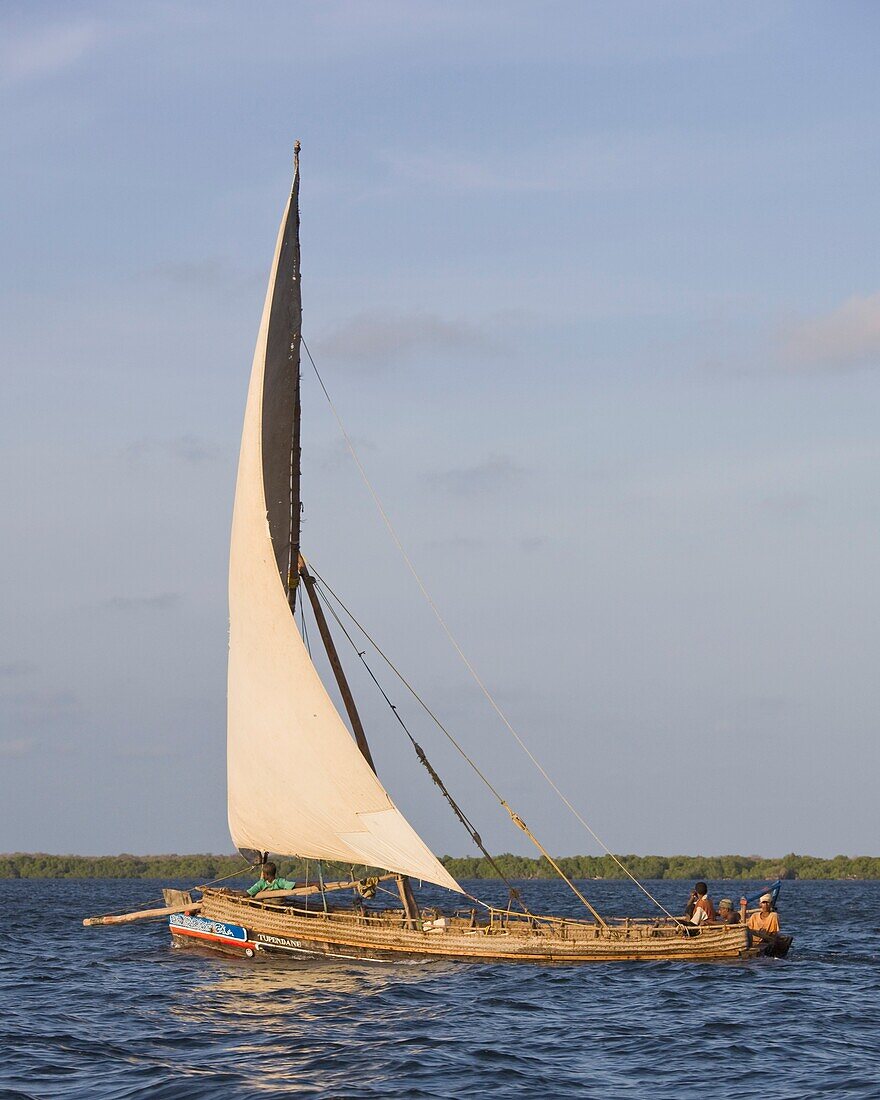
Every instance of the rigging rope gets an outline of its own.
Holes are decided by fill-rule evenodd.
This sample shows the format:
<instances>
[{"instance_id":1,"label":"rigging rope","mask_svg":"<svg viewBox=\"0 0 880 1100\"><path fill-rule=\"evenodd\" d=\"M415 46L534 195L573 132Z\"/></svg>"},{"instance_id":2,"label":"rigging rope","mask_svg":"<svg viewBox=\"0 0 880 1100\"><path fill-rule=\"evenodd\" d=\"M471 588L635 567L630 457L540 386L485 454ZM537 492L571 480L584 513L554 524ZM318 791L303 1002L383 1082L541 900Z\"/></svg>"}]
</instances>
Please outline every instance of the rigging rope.
<instances>
[{"instance_id":1,"label":"rigging rope","mask_svg":"<svg viewBox=\"0 0 880 1100\"><path fill-rule=\"evenodd\" d=\"M252 868L258 864L252 864L246 863L243 867L230 874L217 878L206 883L193 886L189 889L200 890L232 878L241 877L245 871L254 869ZM154 902L164 902L164 896L154 896L138 904L138 908L144 909L150 906ZM130 904L123 909L113 911L103 915L107 916L122 915L133 911Z\"/></svg>"},{"instance_id":2,"label":"rigging rope","mask_svg":"<svg viewBox=\"0 0 880 1100\"><path fill-rule=\"evenodd\" d=\"M368 665L363 652L359 650L319 584L315 584L316 590L346 637L407 735L420 761L427 770L456 815L496 872L509 888L511 899L515 898L527 916L533 917L519 896L519 892L508 880L484 845L478 832L460 808L429 761L421 746L415 740L393 704ZM334 597L346 613L417 700L467 762L492 792L510 816L513 823L525 833L594 918L604 928L608 928L607 923L553 859L524 822L482 774L474 762L428 708L334 592ZM317 571L312 567L313 576L318 577Z\"/></svg>"},{"instance_id":3,"label":"rigging rope","mask_svg":"<svg viewBox=\"0 0 880 1100\"><path fill-rule=\"evenodd\" d=\"M469 756L461 745L382 649L376 641L327 582L310 562L311 572L318 582L316 586L337 622L357 652L357 646L347 633L321 589L325 589L332 597L407 690L446 737L500 803L504 805L504 799L486 776Z\"/></svg>"},{"instance_id":4,"label":"rigging rope","mask_svg":"<svg viewBox=\"0 0 880 1100\"><path fill-rule=\"evenodd\" d=\"M303 602L301 599L300 604L300 615L303 640L309 657L311 660L312 656Z\"/></svg>"},{"instance_id":5,"label":"rigging rope","mask_svg":"<svg viewBox=\"0 0 880 1100\"><path fill-rule=\"evenodd\" d=\"M596 833L538 760L513 726L481 678L456 639L416 569L369 478L338 411L332 400L306 341L301 336L301 343L306 352L316 377L345 441L347 447L391 537L438 623L484 696L501 721L548 784L568 809L600 847L651 902L672 920L678 921L623 863Z\"/></svg>"},{"instance_id":6,"label":"rigging rope","mask_svg":"<svg viewBox=\"0 0 880 1100\"><path fill-rule=\"evenodd\" d=\"M193 888L201 890L205 888L230 879L242 876L245 871L251 870L260 865L260 861L247 863L241 868L232 873L215 879L203 884L199 885Z\"/></svg>"},{"instance_id":7,"label":"rigging rope","mask_svg":"<svg viewBox=\"0 0 880 1100\"><path fill-rule=\"evenodd\" d=\"M422 747L415 739L367 662L364 653L358 647L337 614L335 609L322 590L320 585L316 585L316 591L350 644L411 743L417 757L445 798L456 816L510 892L510 898L516 900L527 916L533 916L522 900L519 892L506 877L484 845L478 831L457 803L428 759ZM600 917L585 902L600 922ZM317 577L317 573L312 565L312 574Z\"/></svg>"}]
</instances>

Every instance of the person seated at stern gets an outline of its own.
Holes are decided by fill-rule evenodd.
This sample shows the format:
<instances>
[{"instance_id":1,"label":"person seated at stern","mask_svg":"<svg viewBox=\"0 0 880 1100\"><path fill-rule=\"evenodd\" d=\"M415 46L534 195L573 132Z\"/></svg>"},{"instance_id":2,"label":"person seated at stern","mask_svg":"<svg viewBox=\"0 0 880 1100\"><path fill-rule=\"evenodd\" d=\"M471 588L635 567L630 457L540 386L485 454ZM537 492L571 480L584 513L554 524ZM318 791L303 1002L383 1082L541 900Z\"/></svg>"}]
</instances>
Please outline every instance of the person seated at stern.
<instances>
[{"instance_id":1,"label":"person seated at stern","mask_svg":"<svg viewBox=\"0 0 880 1100\"><path fill-rule=\"evenodd\" d=\"M277 869L275 864L270 862L262 865L261 870L261 878L245 891L251 898L263 890L292 890L297 887L297 883L277 876Z\"/></svg>"},{"instance_id":2,"label":"person seated at stern","mask_svg":"<svg viewBox=\"0 0 880 1100\"><path fill-rule=\"evenodd\" d=\"M779 922L778 915L772 908L773 899L771 893L765 893L760 898L760 908L746 918L746 899L742 898L740 903L741 909L741 916L750 930L758 934L762 938L779 933Z\"/></svg>"},{"instance_id":3,"label":"person seated at stern","mask_svg":"<svg viewBox=\"0 0 880 1100\"><path fill-rule=\"evenodd\" d=\"M686 914L692 924L699 926L704 923L713 923L716 918L714 905L708 895L708 887L705 882L701 881L696 883L686 910Z\"/></svg>"}]
</instances>

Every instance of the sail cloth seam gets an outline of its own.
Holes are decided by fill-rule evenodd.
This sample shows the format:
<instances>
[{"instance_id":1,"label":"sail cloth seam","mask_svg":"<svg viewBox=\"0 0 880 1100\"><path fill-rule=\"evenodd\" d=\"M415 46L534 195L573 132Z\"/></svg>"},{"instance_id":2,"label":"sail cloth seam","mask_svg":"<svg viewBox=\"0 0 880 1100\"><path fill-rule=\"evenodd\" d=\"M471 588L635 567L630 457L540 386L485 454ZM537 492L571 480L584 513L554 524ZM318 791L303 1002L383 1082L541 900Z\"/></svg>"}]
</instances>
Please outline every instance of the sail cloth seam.
<instances>
[{"instance_id":1,"label":"sail cloth seam","mask_svg":"<svg viewBox=\"0 0 880 1100\"><path fill-rule=\"evenodd\" d=\"M677 920L651 893L612 851L596 833L555 782L510 722L466 655L443 617L405 548L369 477L337 409L332 400L305 339L301 337L301 346L305 349L316 377L345 441L346 445L391 537L439 625L471 676L501 721L540 774L576 819L602 849L655 906L672 919Z\"/></svg>"}]
</instances>

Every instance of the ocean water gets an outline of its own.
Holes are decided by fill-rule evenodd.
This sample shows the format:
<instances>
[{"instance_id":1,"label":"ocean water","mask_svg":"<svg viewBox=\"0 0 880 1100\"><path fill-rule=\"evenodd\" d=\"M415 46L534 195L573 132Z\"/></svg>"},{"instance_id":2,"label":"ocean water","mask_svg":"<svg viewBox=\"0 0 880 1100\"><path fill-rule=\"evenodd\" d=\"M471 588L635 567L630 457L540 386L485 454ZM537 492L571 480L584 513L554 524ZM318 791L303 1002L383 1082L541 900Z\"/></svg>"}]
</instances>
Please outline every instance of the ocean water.
<instances>
[{"instance_id":1,"label":"ocean water","mask_svg":"<svg viewBox=\"0 0 880 1100\"><path fill-rule=\"evenodd\" d=\"M784 883L780 903L781 926L796 937L789 959L707 964L604 964L576 967L506 966L436 962L405 965L282 960L255 962L172 948L164 921L85 930L82 917L141 905L159 895L158 884L140 881L0 881L3 933L0 948L0 1098L79 1098L90 1100L289 1097L683 1097L686 1093L779 1098L880 1097L880 882ZM590 882L587 894L606 915L646 912L637 891L623 883ZM524 883L526 901L535 909L577 914L577 903L562 883ZM664 881L651 886L664 903L680 912L691 884ZM480 897L500 903L507 895L498 883L472 883ZM743 883L713 883L712 897L739 897ZM427 889L419 895L426 904L437 897Z\"/></svg>"}]
</instances>

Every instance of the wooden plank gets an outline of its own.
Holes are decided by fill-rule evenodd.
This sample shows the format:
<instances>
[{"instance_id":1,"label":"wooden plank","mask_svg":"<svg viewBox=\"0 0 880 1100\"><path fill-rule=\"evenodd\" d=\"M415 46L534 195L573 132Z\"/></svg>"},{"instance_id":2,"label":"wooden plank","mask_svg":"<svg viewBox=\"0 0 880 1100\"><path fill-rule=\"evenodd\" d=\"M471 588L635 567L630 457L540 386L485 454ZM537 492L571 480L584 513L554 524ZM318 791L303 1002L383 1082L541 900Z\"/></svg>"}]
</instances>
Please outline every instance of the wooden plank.
<instances>
[{"instance_id":1,"label":"wooden plank","mask_svg":"<svg viewBox=\"0 0 880 1100\"><path fill-rule=\"evenodd\" d=\"M202 901L188 906L182 910L180 905L168 906L162 908L139 911L118 915L111 915L91 917L83 919L83 925L87 927L103 925L120 924L132 922L139 920L159 918L183 911L188 913L198 913L202 907Z\"/></svg>"},{"instance_id":2,"label":"wooden plank","mask_svg":"<svg viewBox=\"0 0 880 1100\"><path fill-rule=\"evenodd\" d=\"M172 888L164 888L162 892L164 900L166 906L176 906L178 911L183 911L188 909L194 904L194 900L190 891L185 891Z\"/></svg>"},{"instance_id":3,"label":"wooden plank","mask_svg":"<svg viewBox=\"0 0 880 1100\"><path fill-rule=\"evenodd\" d=\"M321 894L321 887L318 883L292 889L282 890L263 890L254 895L255 900L263 900L288 896L301 896ZM349 880L345 881L324 882L324 892L355 888L360 880ZM397 874L387 874L379 877L379 882L398 878Z\"/></svg>"}]
</instances>

